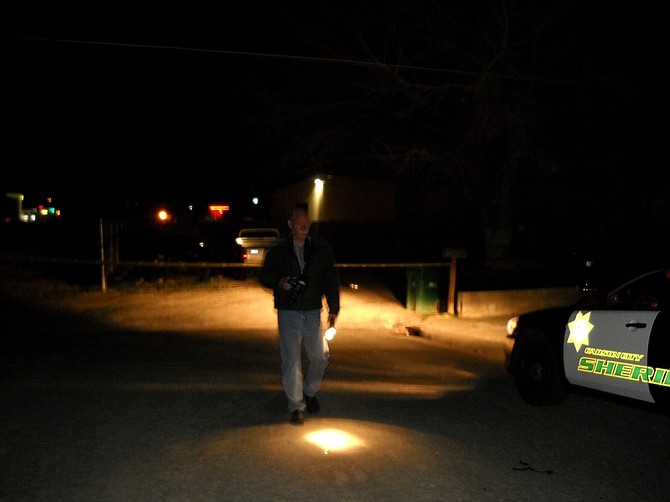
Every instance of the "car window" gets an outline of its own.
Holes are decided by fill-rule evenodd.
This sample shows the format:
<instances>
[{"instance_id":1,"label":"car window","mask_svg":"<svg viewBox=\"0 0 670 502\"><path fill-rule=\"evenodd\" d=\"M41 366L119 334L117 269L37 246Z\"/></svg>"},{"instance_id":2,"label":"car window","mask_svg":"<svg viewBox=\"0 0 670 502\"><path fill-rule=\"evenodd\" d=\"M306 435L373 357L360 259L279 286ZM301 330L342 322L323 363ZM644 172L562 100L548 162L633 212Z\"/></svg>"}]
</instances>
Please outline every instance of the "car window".
<instances>
[{"instance_id":1,"label":"car window","mask_svg":"<svg viewBox=\"0 0 670 502\"><path fill-rule=\"evenodd\" d=\"M610 308L638 310L659 310L663 308L667 305L670 298L670 270L660 270L640 277L621 286L610 293L607 297L606 302L606 306Z\"/></svg>"}]
</instances>

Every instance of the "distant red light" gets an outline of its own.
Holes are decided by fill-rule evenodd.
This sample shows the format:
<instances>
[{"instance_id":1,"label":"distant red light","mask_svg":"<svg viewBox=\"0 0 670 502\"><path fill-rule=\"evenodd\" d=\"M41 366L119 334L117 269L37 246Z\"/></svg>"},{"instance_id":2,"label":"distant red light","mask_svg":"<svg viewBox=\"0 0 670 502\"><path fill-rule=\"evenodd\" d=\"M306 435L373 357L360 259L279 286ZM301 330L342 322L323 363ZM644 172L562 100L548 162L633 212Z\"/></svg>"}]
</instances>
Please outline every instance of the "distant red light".
<instances>
[{"instance_id":1,"label":"distant red light","mask_svg":"<svg viewBox=\"0 0 670 502\"><path fill-rule=\"evenodd\" d=\"M230 210L230 206L223 204L214 204L209 206L209 210L211 215L215 220L219 220L223 217L224 213Z\"/></svg>"}]
</instances>

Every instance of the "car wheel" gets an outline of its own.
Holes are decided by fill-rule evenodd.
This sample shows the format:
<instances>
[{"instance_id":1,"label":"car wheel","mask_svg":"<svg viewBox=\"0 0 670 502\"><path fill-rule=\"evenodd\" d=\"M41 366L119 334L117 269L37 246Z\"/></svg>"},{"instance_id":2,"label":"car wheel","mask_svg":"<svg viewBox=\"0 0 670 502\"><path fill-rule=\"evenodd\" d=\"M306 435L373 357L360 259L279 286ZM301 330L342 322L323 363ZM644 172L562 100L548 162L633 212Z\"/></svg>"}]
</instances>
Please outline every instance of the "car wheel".
<instances>
[{"instance_id":1,"label":"car wheel","mask_svg":"<svg viewBox=\"0 0 670 502\"><path fill-rule=\"evenodd\" d=\"M568 392L568 385L559 369L557 356L546 338L543 334L534 332L525 334L518 339L518 346L516 351L514 379L518 390L522 399L532 405L539 406L557 405L567 398Z\"/></svg>"}]
</instances>

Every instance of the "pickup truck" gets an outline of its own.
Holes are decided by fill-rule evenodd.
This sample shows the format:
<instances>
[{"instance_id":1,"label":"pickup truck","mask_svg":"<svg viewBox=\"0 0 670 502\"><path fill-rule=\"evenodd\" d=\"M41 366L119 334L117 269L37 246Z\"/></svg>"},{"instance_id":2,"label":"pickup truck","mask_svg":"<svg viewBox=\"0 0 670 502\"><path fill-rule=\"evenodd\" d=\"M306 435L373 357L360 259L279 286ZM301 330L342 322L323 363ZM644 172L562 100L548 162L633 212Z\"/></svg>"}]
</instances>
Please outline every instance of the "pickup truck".
<instances>
[{"instance_id":1,"label":"pickup truck","mask_svg":"<svg viewBox=\"0 0 670 502\"><path fill-rule=\"evenodd\" d=\"M280 238L280 233L278 229L274 228L246 228L240 230L235 241L241 249L241 255L243 263L252 264L262 264L264 259L266 250L276 245Z\"/></svg>"}]
</instances>

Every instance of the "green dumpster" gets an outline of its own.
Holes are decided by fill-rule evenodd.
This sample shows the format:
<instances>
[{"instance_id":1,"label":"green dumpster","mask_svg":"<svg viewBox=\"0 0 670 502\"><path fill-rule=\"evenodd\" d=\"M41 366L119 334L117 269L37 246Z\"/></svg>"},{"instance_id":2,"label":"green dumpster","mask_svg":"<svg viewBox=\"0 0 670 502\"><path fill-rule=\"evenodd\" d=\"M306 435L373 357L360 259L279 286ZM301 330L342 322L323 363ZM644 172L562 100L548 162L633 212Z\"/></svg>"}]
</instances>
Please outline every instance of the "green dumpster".
<instances>
[{"instance_id":1,"label":"green dumpster","mask_svg":"<svg viewBox=\"0 0 670 502\"><path fill-rule=\"evenodd\" d=\"M435 267L410 267L406 269L407 279L407 288L406 309L422 313L437 313L439 310L439 279L440 275L439 268Z\"/></svg>"}]
</instances>

